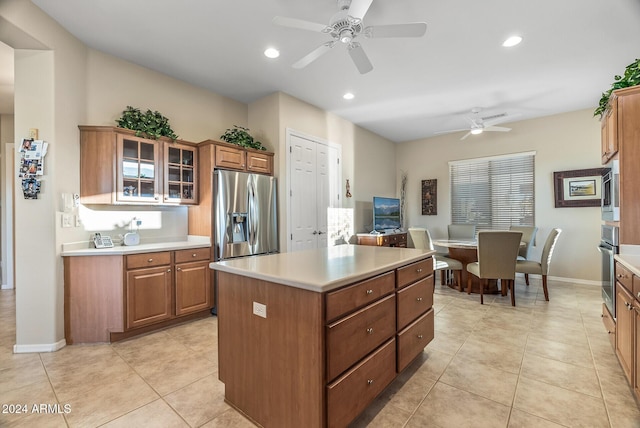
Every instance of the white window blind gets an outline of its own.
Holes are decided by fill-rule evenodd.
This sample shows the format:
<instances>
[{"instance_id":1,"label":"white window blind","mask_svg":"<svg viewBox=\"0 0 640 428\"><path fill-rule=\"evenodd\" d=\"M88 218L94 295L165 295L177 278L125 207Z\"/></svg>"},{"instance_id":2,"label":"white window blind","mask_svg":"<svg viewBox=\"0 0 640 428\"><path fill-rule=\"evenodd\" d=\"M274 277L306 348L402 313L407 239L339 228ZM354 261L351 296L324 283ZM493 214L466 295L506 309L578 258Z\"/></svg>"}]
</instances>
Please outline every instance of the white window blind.
<instances>
[{"instance_id":1,"label":"white window blind","mask_svg":"<svg viewBox=\"0 0 640 428\"><path fill-rule=\"evenodd\" d=\"M490 229L507 230L512 225L528 225L533 226L535 222L534 211L535 204L534 181L535 152L517 154L462 161L450 162L450 169L452 212L451 223L456 224L476 224L476 230Z\"/></svg>"}]
</instances>

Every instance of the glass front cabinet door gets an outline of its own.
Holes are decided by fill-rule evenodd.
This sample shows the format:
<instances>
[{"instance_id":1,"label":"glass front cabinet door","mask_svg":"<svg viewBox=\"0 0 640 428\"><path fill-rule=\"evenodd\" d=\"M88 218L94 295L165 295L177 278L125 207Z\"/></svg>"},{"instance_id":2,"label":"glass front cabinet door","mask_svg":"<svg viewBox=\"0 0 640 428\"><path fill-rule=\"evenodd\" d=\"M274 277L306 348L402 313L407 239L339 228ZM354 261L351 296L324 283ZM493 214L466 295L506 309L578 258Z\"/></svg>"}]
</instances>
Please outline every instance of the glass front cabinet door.
<instances>
[{"instance_id":1,"label":"glass front cabinet door","mask_svg":"<svg viewBox=\"0 0 640 428\"><path fill-rule=\"evenodd\" d=\"M142 138L118 134L117 138L118 152L116 201L121 202L144 203L160 203L159 190L159 142Z\"/></svg>"},{"instance_id":2,"label":"glass front cabinet door","mask_svg":"<svg viewBox=\"0 0 640 428\"><path fill-rule=\"evenodd\" d=\"M164 142L165 169L164 192L163 203L197 204L197 147L184 144Z\"/></svg>"}]
</instances>

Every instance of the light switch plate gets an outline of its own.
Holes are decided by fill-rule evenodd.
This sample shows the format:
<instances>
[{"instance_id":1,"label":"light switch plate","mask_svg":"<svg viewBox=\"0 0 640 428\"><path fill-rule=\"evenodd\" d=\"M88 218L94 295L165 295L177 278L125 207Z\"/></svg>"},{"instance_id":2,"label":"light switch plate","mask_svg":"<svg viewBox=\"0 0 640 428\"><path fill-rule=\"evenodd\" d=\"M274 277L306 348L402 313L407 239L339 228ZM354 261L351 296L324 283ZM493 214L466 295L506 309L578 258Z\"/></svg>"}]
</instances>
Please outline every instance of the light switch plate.
<instances>
[{"instance_id":1,"label":"light switch plate","mask_svg":"<svg viewBox=\"0 0 640 428\"><path fill-rule=\"evenodd\" d=\"M253 314L261 317L266 319L267 317L267 309L266 305L257 302L253 302Z\"/></svg>"}]
</instances>

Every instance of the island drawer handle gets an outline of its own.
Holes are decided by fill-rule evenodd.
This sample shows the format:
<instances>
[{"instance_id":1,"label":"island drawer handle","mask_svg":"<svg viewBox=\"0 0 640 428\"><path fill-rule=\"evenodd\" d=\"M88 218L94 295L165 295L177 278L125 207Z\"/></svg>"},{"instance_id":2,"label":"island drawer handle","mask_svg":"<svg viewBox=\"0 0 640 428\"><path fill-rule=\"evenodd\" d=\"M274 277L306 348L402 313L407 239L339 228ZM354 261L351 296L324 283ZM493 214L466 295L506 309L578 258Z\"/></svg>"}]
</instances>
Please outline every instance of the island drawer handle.
<instances>
[{"instance_id":1,"label":"island drawer handle","mask_svg":"<svg viewBox=\"0 0 640 428\"><path fill-rule=\"evenodd\" d=\"M373 328L367 328L366 331L368 334L372 334L373 332Z\"/></svg>"},{"instance_id":2,"label":"island drawer handle","mask_svg":"<svg viewBox=\"0 0 640 428\"><path fill-rule=\"evenodd\" d=\"M197 255L198 254L194 253L193 252L192 257L197 257Z\"/></svg>"},{"instance_id":3,"label":"island drawer handle","mask_svg":"<svg viewBox=\"0 0 640 428\"><path fill-rule=\"evenodd\" d=\"M153 262L153 260L154 259L150 258L148 260L149 263Z\"/></svg>"},{"instance_id":4,"label":"island drawer handle","mask_svg":"<svg viewBox=\"0 0 640 428\"><path fill-rule=\"evenodd\" d=\"M419 339L422 339L424 337L422 336L424 335L421 334L417 335L418 340Z\"/></svg>"},{"instance_id":5,"label":"island drawer handle","mask_svg":"<svg viewBox=\"0 0 640 428\"><path fill-rule=\"evenodd\" d=\"M371 289L367 289L366 292L367 295L369 295L373 293L373 290Z\"/></svg>"},{"instance_id":6,"label":"island drawer handle","mask_svg":"<svg viewBox=\"0 0 640 428\"><path fill-rule=\"evenodd\" d=\"M372 385L374 382L374 380L372 379L368 379L367 382L368 385Z\"/></svg>"},{"instance_id":7,"label":"island drawer handle","mask_svg":"<svg viewBox=\"0 0 640 428\"><path fill-rule=\"evenodd\" d=\"M417 274L418 273L421 273L422 272L422 268L420 268L416 269Z\"/></svg>"},{"instance_id":8,"label":"island drawer handle","mask_svg":"<svg viewBox=\"0 0 640 428\"><path fill-rule=\"evenodd\" d=\"M422 297L418 297L415 299L419 302L423 300L423 298Z\"/></svg>"}]
</instances>

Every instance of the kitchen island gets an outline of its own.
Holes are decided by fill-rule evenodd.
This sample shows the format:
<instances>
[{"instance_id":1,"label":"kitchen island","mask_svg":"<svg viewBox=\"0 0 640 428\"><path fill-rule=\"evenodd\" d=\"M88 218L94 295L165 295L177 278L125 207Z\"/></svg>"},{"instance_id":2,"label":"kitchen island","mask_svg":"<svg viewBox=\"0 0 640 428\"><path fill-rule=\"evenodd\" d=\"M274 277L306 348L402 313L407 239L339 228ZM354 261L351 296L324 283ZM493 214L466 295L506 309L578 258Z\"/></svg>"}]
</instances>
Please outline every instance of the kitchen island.
<instances>
[{"instance_id":1,"label":"kitchen island","mask_svg":"<svg viewBox=\"0 0 640 428\"><path fill-rule=\"evenodd\" d=\"M267 427L339 427L348 425L417 357L434 335L433 290L434 284L432 250L343 245L335 247L222 261L209 264L216 271L218 294L218 332L219 378L225 385L225 400L259 425Z\"/></svg>"}]
</instances>

